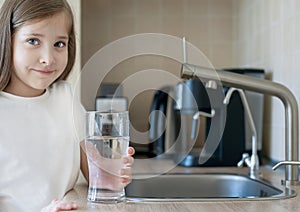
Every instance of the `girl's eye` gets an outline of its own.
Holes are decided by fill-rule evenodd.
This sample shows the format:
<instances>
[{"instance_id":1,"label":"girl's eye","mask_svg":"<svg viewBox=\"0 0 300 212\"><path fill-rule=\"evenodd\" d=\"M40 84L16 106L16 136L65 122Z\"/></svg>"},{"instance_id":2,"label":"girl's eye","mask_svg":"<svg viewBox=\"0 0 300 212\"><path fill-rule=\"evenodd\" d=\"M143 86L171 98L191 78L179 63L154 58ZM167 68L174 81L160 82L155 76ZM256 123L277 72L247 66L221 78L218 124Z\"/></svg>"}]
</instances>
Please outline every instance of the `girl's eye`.
<instances>
[{"instance_id":1,"label":"girl's eye","mask_svg":"<svg viewBox=\"0 0 300 212\"><path fill-rule=\"evenodd\" d=\"M53 45L56 47L62 48L66 46L66 43L61 41L57 42Z\"/></svg>"},{"instance_id":2,"label":"girl's eye","mask_svg":"<svg viewBox=\"0 0 300 212\"><path fill-rule=\"evenodd\" d=\"M29 38L27 42L32 45L38 45L39 44L39 40L34 38L31 38L30 40Z\"/></svg>"}]
</instances>

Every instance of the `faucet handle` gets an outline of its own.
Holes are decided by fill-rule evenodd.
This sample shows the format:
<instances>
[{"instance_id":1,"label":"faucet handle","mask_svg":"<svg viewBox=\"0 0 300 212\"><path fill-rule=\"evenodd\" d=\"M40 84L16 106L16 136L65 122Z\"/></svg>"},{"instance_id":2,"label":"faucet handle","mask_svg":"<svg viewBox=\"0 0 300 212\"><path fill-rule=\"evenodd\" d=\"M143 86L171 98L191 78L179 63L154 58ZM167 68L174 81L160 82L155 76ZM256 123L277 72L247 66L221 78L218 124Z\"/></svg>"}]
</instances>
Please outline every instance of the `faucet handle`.
<instances>
[{"instance_id":1,"label":"faucet handle","mask_svg":"<svg viewBox=\"0 0 300 212\"><path fill-rule=\"evenodd\" d=\"M250 157L248 153L243 153L242 155L242 159L238 162L237 166L240 167L242 167L244 164L245 162L247 165L247 161L250 160Z\"/></svg>"}]
</instances>

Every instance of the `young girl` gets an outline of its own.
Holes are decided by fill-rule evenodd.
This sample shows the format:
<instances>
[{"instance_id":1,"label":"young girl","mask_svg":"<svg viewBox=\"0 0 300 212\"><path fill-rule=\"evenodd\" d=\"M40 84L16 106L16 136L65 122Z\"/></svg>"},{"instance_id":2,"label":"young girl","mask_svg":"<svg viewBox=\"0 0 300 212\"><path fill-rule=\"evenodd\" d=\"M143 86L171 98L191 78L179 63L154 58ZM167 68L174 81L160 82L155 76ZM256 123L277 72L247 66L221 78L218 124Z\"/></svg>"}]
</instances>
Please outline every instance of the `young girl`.
<instances>
[{"instance_id":1,"label":"young girl","mask_svg":"<svg viewBox=\"0 0 300 212\"><path fill-rule=\"evenodd\" d=\"M39 211L45 206L44 211L72 210L78 208L75 203L64 202L60 200L75 185L81 167L83 175L88 179L86 156L79 143L82 133L80 129L84 129L81 122L75 117L81 117L84 112L83 108L74 96L69 85L65 80L68 76L74 64L76 47L72 12L66 0L5 0L0 12L0 27L1 31L0 52L0 163L1 170L0 179L0 211L28 211L32 212ZM125 160L129 168L120 171L127 176L119 179L126 185L131 181L130 173L133 160L132 156L134 152L133 148L128 149L129 156Z\"/></svg>"}]
</instances>

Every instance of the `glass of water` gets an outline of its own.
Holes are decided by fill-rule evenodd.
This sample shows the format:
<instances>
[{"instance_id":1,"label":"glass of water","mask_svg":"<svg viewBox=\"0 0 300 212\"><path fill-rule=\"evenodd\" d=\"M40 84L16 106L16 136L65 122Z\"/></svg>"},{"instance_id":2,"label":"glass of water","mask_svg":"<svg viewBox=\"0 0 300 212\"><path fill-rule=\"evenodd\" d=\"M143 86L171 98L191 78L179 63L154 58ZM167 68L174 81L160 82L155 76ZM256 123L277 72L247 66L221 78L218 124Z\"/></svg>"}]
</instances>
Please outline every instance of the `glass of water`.
<instances>
[{"instance_id":1,"label":"glass of water","mask_svg":"<svg viewBox=\"0 0 300 212\"><path fill-rule=\"evenodd\" d=\"M89 175L88 201L94 203L113 203L122 202L125 198L124 184L121 181L120 171L125 165L122 160L123 156L127 156L127 151L129 144L129 116L128 111L122 112L100 112L94 111L92 112L87 112L86 121L86 127L85 148L88 161Z\"/></svg>"}]
</instances>

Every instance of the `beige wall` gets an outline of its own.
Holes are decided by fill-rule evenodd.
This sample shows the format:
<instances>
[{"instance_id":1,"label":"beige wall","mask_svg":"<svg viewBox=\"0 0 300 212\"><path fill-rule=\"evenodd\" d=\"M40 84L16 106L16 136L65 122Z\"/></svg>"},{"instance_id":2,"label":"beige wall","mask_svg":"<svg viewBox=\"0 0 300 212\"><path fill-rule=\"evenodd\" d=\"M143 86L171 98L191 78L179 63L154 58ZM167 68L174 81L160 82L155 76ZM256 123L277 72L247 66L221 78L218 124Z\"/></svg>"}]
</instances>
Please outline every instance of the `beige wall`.
<instances>
[{"instance_id":1,"label":"beige wall","mask_svg":"<svg viewBox=\"0 0 300 212\"><path fill-rule=\"evenodd\" d=\"M84 65L93 55L96 52L109 43L126 36L142 33L161 33L176 36L180 38L185 36L189 42L196 46L207 56L214 66L219 67L226 67L231 66L233 62L232 53L233 49L232 10L232 0L123 0L119 1L109 0L82 0L82 64ZM180 72L181 64L169 59L157 56L142 56L126 60L116 66L106 77L104 82L121 82L129 76L141 70L154 69L159 69L167 71L180 78ZM148 117L153 96L153 90L148 90L138 94L130 104L131 121L138 130L145 132L148 128ZM88 86L90 82L83 82L81 87ZM149 78L141 78L140 81L146 83ZM84 102L85 105L93 105L93 102ZM179 48L175 50L181 53L183 49ZM169 85L168 80L164 84ZM90 93L85 95L95 95ZM94 101L91 97L89 101Z\"/></svg>"},{"instance_id":2,"label":"beige wall","mask_svg":"<svg viewBox=\"0 0 300 212\"><path fill-rule=\"evenodd\" d=\"M82 23L83 39L82 60L83 64L97 51L105 45L117 39L130 35L140 33L163 33L180 37L186 36L188 41L192 43L205 53L216 67L231 66L233 61L232 54L232 41L233 36L232 25L232 0L135 0L124 0L120 1L106 0L90 0L86 1L82 0Z\"/></svg>"},{"instance_id":3,"label":"beige wall","mask_svg":"<svg viewBox=\"0 0 300 212\"><path fill-rule=\"evenodd\" d=\"M300 40L300 0L258 0L254 1L250 0L234 0L234 53L235 63L240 66L260 67L265 69L271 74L272 80L286 85L294 93L299 103L300 97L300 87L299 83L300 75L299 69L300 67ZM282 103L276 98L272 98L269 103L270 106L266 112L269 117L266 117L264 123L265 128L264 143L263 149L273 160L284 160L284 133L285 129L284 122L284 108Z\"/></svg>"}]
</instances>

